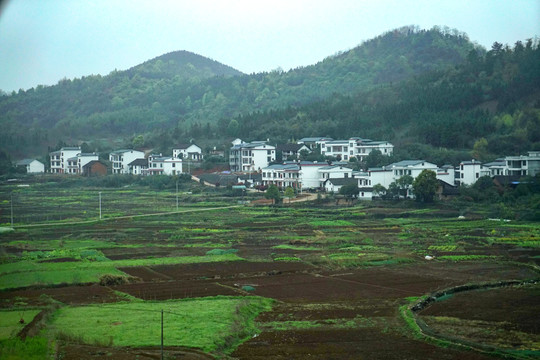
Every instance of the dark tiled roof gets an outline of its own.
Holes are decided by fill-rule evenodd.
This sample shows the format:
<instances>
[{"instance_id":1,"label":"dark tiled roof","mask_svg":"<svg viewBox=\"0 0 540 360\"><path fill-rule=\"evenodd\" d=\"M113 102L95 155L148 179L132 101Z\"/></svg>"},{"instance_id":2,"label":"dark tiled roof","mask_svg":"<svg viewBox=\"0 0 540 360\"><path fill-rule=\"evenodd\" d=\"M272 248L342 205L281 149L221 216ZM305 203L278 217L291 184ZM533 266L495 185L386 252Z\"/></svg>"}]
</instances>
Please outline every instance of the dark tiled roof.
<instances>
[{"instance_id":1,"label":"dark tiled roof","mask_svg":"<svg viewBox=\"0 0 540 360\"><path fill-rule=\"evenodd\" d=\"M296 152L306 145L302 144L278 144L276 148L277 151Z\"/></svg>"},{"instance_id":2,"label":"dark tiled roof","mask_svg":"<svg viewBox=\"0 0 540 360\"><path fill-rule=\"evenodd\" d=\"M346 185L350 183L358 183L358 180L354 178L330 178L325 181L325 183L328 182L332 183L334 185Z\"/></svg>"},{"instance_id":3,"label":"dark tiled roof","mask_svg":"<svg viewBox=\"0 0 540 360\"><path fill-rule=\"evenodd\" d=\"M138 159L137 159L128 164L128 166L143 166L148 167L148 159L140 158Z\"/></svg>"}]
</instances>

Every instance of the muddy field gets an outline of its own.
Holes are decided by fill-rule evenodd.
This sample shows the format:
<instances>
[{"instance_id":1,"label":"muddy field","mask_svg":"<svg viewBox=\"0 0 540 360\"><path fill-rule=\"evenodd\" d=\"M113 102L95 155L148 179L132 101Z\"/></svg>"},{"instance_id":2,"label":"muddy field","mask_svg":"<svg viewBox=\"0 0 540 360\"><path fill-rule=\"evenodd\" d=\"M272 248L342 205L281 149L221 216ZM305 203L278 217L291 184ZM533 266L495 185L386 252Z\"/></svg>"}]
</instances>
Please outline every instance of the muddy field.
<instances>
[{"instance_id":1,"label":"muddy field","mask_svg":"<svg viewBox=\"0 0 540 360\"><path fill-rule=\"evenodd\" d=\"M239 359L486 359L494 357L478 351L461 348L446 348L415 338L413 332L400 313L400 306L414 303L417 298L458 285L515 280L539 279L538 273L540 228L537 224L513 224L489 222L476 215L459 222L455 210L423 209L333 207L327 205L319 207L280 208L245 208L216 212L189 213L140 219L122 219L73 226L67 225L23 229L0 237L1 248L8 261L32 261L43 269L97 261L83 257L85 252L95 252L102 256L101 260L124 273L128 283L101 287L97 278L92 284L28 284L17 289L0 291L0 308L10 309L21 305L39 307L96 304L135 300L162 301L173 299L255 295L275 299L272 310L259 315L255 322L259 332L226 356ZM436 333L512 350L539 350L538 289L515 287L461 293L434 303L417 315ZM59 341L58 359L160 359L159 347L121 348L108 346L105 338L103 346L78 344L73 341ZM232 250L237 261L155 265L161 258L208 257L208 252ZM197 350L166 346L167 359L206 359L212 357ZM425 255L435 255L435 261L425 261ZM128 205L123 202L118 212ZM490 337L499 339L490 344Z\"/></svg>"}]
</instances>

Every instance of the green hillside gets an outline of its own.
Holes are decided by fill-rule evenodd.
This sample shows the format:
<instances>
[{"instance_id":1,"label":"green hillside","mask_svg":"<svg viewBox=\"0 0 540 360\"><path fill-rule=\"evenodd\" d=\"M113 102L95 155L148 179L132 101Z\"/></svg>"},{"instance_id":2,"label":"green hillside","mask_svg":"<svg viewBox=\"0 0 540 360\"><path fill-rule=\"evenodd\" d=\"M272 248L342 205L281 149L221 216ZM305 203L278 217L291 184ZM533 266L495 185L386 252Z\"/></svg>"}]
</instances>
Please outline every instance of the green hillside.
<instances>
[{"instance_id":1,"label":"green hillside","mask_svg":"<svg viewBox=\"0 0 540 360\"><path fill-rule=\"evenodd\" d=\"M237 116L301 106L326 99L334 94L352 96L357 93L393 86L416 75L447 68L462 62L474 47L465 35L456 31L422 30L412 27L405 27L382 35L348 51L331 56L314 65L283 72L279 71L248 75L244 75L231 68L200 56L186 52L175 52L161 56L125 71L115 71L106 76L94 75L73 80L63 79L56 86L39 87L0 98L1 147L15 158L43 154L49 146L54 146L59 140L69 143L99 139L120 141L142 133L153 147L162 134L174 135L176 139L162 139L162 145L185 138L216 137L222 124Z\"/></svg>"},{"instance_id":2,"label":"green hillside","mask_svg":"<svg viewBox=\"0 0 540 360\"><path fill-rule=\"evenodd\" d=\"M386 84L375 89L358 92L352 95L336 94L324 100L304 106L261 112L256 112L233 119L238 125L233 127L221 122L222 131L238 130L228 135L246 138L279 138L283 140L309 136L330 136L336 138L345 138L352 136L391 140L397 147L397 156L428 159L439 164L458 161L474 156L481 160L489 160L503 155L518 154L540 149L540 45L529 39L525 44L520 41L511 48L497 43L485 54L472 49L462 64L443 70L428 72L397 84Z\"/></svg>"}]
</instances>

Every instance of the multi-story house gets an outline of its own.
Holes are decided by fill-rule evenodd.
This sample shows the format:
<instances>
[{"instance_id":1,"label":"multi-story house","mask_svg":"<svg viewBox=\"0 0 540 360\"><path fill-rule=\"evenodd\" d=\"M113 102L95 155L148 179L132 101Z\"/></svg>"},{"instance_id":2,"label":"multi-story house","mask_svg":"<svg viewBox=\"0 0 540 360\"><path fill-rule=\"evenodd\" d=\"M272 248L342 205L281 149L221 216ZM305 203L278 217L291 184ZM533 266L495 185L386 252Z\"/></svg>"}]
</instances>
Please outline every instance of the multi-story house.
<instances>
[{"instance_id":1,"label":"multi-story house","mask_svg":"<svg viewBox=\"0 0 540 360\"><path fill-rule=\"evenodd\" d=\"M340 160L349 161L350 151L349 153L350 144L348 140L335 140L331 141L321 142L321 154L325 156L330 156L335 157Z\"/></svg>"},{"instance_id":2,"label":"multi-story house","mask_svg":"<svg viewBox=\"0 0 540 360\"><path fill-rule=\"evenodd\" d=\"M152 155L148 157L148 168L147 172L151 175L180 175L182 172L182 159L175 158L169 157L163 157L161 153L160 155Z\"/></svg>"},{"instance_id":3,"label":"multi-story house","mask_svg":"<svg viewBox=\"0 0 540 360\"><path fill-rule=\"evenodd\" d=\"M350 159L354 157L360 161L363 161L365 157L369 155L374 150L379 150L381 154L389 156L392 155L394 146L390 143L386 141L373 141L369 139L364 139L356 137L352 137L351 139L345 140L320 141L321 154L328 156L332 156L345 161L350 161Z\"/></svg>"},{"instance_id":4,"label":"multi-story house","mask_svg":"<svg viewBox=\"0 0 540 360\"><path fill-rule=\"evenodd\" d=\"M50 165L51 173L78 173L73 171L77 169L76 168L76 164L69 163L68 159L74 158L81 153L81 147L64 147L59 150L49 153L50 159Z\"/></svg>"},{"instance_id":5,"label":"multi-story house","mask_svg":"<svg viewBox=\"0 0 540 360\"><path fill-rule=\"evenodd\" d=\"M271 162L275 161L276 151L275 146L269 145L263 141L257 141L249 143L235 141L237 143L231 147L229 157L229 163L231 171L236 172L250 172L259 171L263 168L267 167Z\"/></svg>"},{"instance_id":6,"label":"multi-story house","mask_svg":"<svg viewBox=\"0 0 540 360\"><path fill-rule=\"evenodd\" d=\"M275 185L280 189L284 189L289 186L295 189L301 189L300 176L300 166L295 163L286 163L284 164L276 164L268 166L262 169L262 182L264 186Z\"/></svg>"},{"instance_id":7,"label":"multi-story house","mask_svg":"<svg viewBox=\"0 0 540 360\"><path fill-rule=\"evenodd\" d=\"M109 157L112 167L112 174L129 174L129 164L137 159L144 158L144 152L131 149L121 149L123 150L118 150L110 153Z\"/></svg>"},{"instance_id":8,"label":"multi-story house","mask_svg":"<svg viewBox=\"0 0 540 360\"><path fill-rule=\"evenodd\" d=\"M437 173L438 169L437 165L421 160L406 160L397 162L381 168L368 168L369 180L368 186L372 186L379 184L387 188L393 182L405 175L411 176L414 180L423 170L431 170Z\"/></svg>"},{"instance_id":9,"label":"multi-story house","mask_svg":"<svg viewBox=\"0 0 540 360\"><path fill-rule=\"evenodd\" d=\"M323 167L318 170L319 176L319 188L323 188L325 183L327 179L348 178L353 178L353 170L349 168L342 166L336 166L328 166Z\"/></svg>"},{"instance_id":10,"label":"multi-story house","mask_svg":"<svg viewBox=\"0 0 540 360\"><path fill-rule=\"evenodd\" d=\"M504 159L506 163L505 175L535 176L538 173L540 173L540 151L529 151L527 156L509 156Z\"/></svg>"},{"instance_id":11,"label":"multi-story house","mask_svg":"<svg viewBox=\"0 0 540 360\"><path fill-rule=\"evenodd\" d=\"M301 188L305 190L319 189L321 184L320 183L320 175L319 170L323 168L328 167L328 164L324 162L315 162L303 161L299 163L301 168L300 172Z\"/></svg>"},{"instance_id":12,"label":"multi-story house","mask_svg":"<svg viewBox=\"0 0 540 360\"><path fill-rule=\"evenodd\" d=\"M128 170L130 174L137 175L147 175L148 173L148 168L149 164L148 163L148 159L140 158L135 160L128 164Z\"/></svg>"},{"instance_id":13,"label":"multi-story house","mask_svg":"<svg viewBox=\"0 0 540 360\"><path fill-rule=\"evenodd\" d=\"M306 145L309 149L314 150L317 148L320 148L322 144L328 141L333 141L333 139L329 137L307 137L301 139L297 141L297 144L302 144Z\"/></svg>"},{"instance_id":14,"label":"multi-story house","mask_svg":"<svg viewBox=\"0 0 540 360\"><path fill-rule=\"evenodd\" d=\"M459 166L456 170L456 183L459 185L471 185L475 183L479 178L483 176L490 175L490 170L486 167L479 161L472 159L474 160L468 161L462 161Z\"/></svg>"},{"instance_id":15,"label":"multi-story house","mask_svg":"<svg viewBox=\"0 0 540 360\"><path fill-rule=\"evenodd\" d=\"M281 153L281 157L283 161L290 160L298 160L302 151L304 151L307 153L311 153L312 151L310 148L303 144L278 144L276 148L276 153L279 154Z\"/></svg>"},{"instance_id":16,"label":"multi-story house","mask_svg":"<svg viewBox=\"0 0 540 360\"><path fill-rule=\"evenodd\" d=\"M203 160L202 149L195 144L179 144L173 148L173 158L180 158L184 160L201 161Z\"/></svg>"},{"instance_id":17,"label":"multi-story house","mask_svg":"<svg viewBox=\"0 0 540 360\"><path fill-rule=\"evenodd\" d=\"M383 156L384 155L389 156L393 154L394 145L386 141L373 141L369 139L351 138L349 146L349 152L350 156L356 157L359 161L363 161L366 156L370 154L374 150L379 150Z\"/></svg>"}]
</instances>

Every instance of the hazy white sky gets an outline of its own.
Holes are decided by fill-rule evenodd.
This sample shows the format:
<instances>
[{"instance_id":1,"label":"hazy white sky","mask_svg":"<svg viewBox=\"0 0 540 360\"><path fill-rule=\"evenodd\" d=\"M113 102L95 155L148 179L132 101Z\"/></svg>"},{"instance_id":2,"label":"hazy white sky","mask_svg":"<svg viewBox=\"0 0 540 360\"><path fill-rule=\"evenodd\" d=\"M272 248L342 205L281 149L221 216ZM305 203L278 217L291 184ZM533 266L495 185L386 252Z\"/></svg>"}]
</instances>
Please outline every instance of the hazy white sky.
<instances>
[{"instance_id":1,"label":"hazy white sky","mask_svg":"<svg viewBox=\"0 0 540 360\"><path fill-rule=\"evenodd\" d=\"M247 73L269 71L280 67L286 70L315 63L334 53L354 47L362 42L392 29L407 25L416 25L428 29L436 25L447 26L467 33L471 40L489 48L494 41L512 45L518 40L540 36L540 0L333 0L50 0L0 0L0 89L6 91L31 88L39 84L52 85L62 78L71 78L94 74L106 75L114 69L123 70L168 52L179 50L187 50L213 59Z\"/></svg>"}]
</instances>

